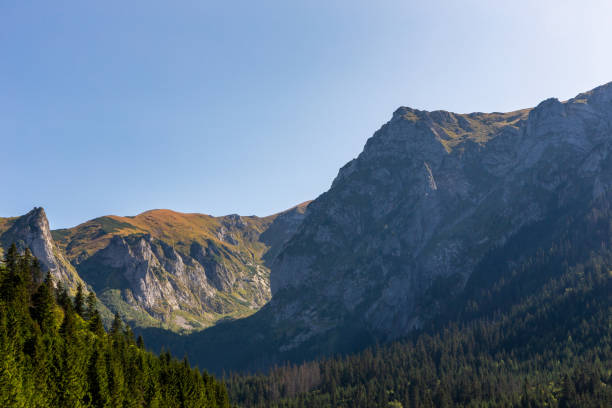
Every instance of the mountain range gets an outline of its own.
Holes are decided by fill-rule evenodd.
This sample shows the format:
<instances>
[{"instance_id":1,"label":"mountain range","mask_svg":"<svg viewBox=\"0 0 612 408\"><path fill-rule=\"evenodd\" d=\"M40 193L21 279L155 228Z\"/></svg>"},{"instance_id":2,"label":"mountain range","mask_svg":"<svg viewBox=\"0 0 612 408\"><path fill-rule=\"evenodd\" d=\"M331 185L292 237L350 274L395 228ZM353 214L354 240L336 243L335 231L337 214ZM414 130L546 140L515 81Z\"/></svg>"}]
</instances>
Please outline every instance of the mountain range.
<instances>
[{"instance_id":1,"label":"mountain range","mask_svg":"<svg viewBox=\"0 0 612 408\"><path fill-rule=\"evenodd\" d=\"M79 282L87 291L94 291L100 300L107 321L115 311L136 327L156 327L180 332L200 330L221 320L239 318L252 314L270 299L270 272L266 262L270 262L283 244L294 232L309 203L304 203L282 213L263 218L232 215L217 217L200 214L185 214L167 210L154 210L132 217L106 216L94 219L69 229L51 230L43 208L35 208L24 216L0 219L0 242L5 249L14 241L22 251L27 248L42 262L43 271L50 271L56 282L65 285L73 294Z\"/></svg>"},{"instance_id":2,"label":"mountain range","mask_svg":"<svg viewBox=\"0 0 612 408\"><path fill-rule=\"evenodd\" d=\"M155 210L132 217L104 216L69 229L50 231L43 209L37 208L22 217L0 219L0 242L4 247L15 241L21 249L29 247L55 279L73 289L80 283L96 293L104 306L133 323L153 348L168 348L211 370L235 369L258 370L287 361L299 361L326 355L357 351L369 345L401 338L426 328L442 316L450 316L457 301L478 310L485 302L478 293L492 289L501 276L523 268L537 251L548 251L570 240L567 228L591 222L609 208L612 180L612 82L563 102L552 97L533 108L506 113L471 113L431 112L402 107L367 142L361 154L341 168L330 189L314 200L270 217L212 216ZM594 256L609 244L607 234L590 243L584 255ZM540 281L533 290L543 290L546 280ZM567 265L578 260L566 258ZM503 307L512 308L512 299Z\"/></svg>"}]
</instances>

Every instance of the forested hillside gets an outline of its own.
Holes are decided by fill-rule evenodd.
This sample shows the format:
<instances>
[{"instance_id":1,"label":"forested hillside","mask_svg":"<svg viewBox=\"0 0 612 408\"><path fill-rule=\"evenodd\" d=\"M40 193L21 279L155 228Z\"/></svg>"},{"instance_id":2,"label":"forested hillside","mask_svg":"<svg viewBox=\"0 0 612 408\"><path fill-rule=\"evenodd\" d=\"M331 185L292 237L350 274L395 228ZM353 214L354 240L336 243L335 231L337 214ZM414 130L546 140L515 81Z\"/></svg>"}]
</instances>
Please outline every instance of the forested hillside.
<instances>
[{"instance_id":1,"label":"forested hillside","mask_svg":"<svg viewBox=\"0 0 612 408\"><path fill-rule=\"evenodd\" d=\"M612 198L608 194L598 199L590 210L560 211L555 215L522 230L505 245L489 253L453 302L443 308L437 301L444 294L450 294L455 284L454 279L438 280L420 301L422 306L437 311L426 327L404 340L364 351L359 354L273 369L269 375L231 376L229 380L230 399L245 406L266 407L447 407L451 406L556 407L611 407L612 402Z\"/></svg>"},{"instance_id":2,"label":"forested hillside","mask_svg":"<svg viewBox=\"0 0 612 408\"><path fill-rule=\"evenodd\" d=\"M0 267L0 407L69 407L73 408L86 407L229 407L227 392L224 385L209 375L191 367L187 360L180 361L165 352L158 357L144 349L142 338L135 339L131 329L116 316L108 333L103 326L93 293L85 298L80 289L72 300L62 285L55 289L50 273L43 279L38 261L27 250L21 255L14 244L8 250Z\"/></svg>"}]
</instances>

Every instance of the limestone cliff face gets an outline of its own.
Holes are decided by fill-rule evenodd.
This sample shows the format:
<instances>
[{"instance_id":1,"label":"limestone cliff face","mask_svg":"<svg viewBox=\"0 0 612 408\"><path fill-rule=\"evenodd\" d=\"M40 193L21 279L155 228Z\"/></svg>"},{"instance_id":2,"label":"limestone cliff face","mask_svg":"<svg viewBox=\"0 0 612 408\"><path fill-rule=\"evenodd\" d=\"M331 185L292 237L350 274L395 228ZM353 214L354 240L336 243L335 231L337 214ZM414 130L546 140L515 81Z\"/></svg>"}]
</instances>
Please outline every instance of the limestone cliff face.
<instances>
[{"instance_id":1,"label":"limestone cliff face","mask_svg":"<svg viewBox=\"0 0 612 408\"><path fill-rule=\"evenodd\" d=\"M435 312L419 306L432 282L441 279L453 282L453 291L459 291L483 256L493 248L501 246L520 229L556 211L593 200L612 187L612 83L564 102L549 98L535 108L508 113L456 114L442 111L428 112L402 107L394 113L392 119L369 139L362 153L341 169L330 189L311 204L303 222L272 264L271 285L273 299L265 311L272 327L282 327L290 322L293 334L281 342L281 351L288 351L337 327L348 324L388 337L400 336L419 326L424 318Z\"/></svg>"},{"instance_id":2,"label":"limestone cliff face","mask_svg":"<svg viewBox=\"0 0 612 408\"><path fill-rule=\"evenodd\" d=\"M22 252L27 247L40 261L45 272L50 270L56 283L61 282L73 292L78 283L93 290L101 301L100 306L106 319L115 311L136 327L161 327L176 331L190 331L205 328L222 320L249 316L268 302L271 295L270 288L269 265L297 228L303 218L308 202L290 210L264 218L233 215L214 217L202 214L186 214L165 210L152 210L134 217L105 216L89 221L73 228L51 231L44 210L38 207L22 217L0 218L0 253L14 242Z\"/></svg>"},{"instance_id":3,"label":"limestone cliff face","mask_svg":"<svg viewBox=\"0 0 612 408\"><path fill-rule=\"evenodd\" d=\"M107 246L76 266L85 280L91 284L100 295L103 302L113 310L121 310L123 314L143 325L163 324L168 327L191 330L207 324L214 312L223 312L215 301L217 294L215 288L211 286L201 265L188 256L182 255L166 243L147 235L113 236Z\"/></svg>"},{"instance_id":4,"label":"limestone cliff face","mask_svg":"<svg viewBox=\"0 0 612 408\"><path fill-rule=\"evenodd\" d=\"M112 311L118 311L135 326L163 327L173 330L197 330L214 324L220 320L249 316L270 300L269 269L267 265L279 251L277 247L285 243L296 228L279 228L290 216L283 213L264 218L233 215L214 217L201 214L186 214L165 210L152 210L134 217L105 216L95 219L70 229L54 231L58 244L86 282L91 285L105 305ZM275 238L267 242L260 237L270 229L268 235Z\"/></svg>"},{"instance_id":5,"label":"limestone cliff face","mask_svg":"<svg viewBox=\"0 0 612 408\"><path fill-rule=\"evenodd\" d=\"M33 255L39 259L43 272L51 272L55 283L61 282L73 291L79 282L83 283L75 270L58 249L52 238L47 218L43 208L37 207L26 214L20 217L5 219L0 224L0 246L6 248L12 244L15 243L21 252L29 248Z\"/></svg>"}]
</instances>

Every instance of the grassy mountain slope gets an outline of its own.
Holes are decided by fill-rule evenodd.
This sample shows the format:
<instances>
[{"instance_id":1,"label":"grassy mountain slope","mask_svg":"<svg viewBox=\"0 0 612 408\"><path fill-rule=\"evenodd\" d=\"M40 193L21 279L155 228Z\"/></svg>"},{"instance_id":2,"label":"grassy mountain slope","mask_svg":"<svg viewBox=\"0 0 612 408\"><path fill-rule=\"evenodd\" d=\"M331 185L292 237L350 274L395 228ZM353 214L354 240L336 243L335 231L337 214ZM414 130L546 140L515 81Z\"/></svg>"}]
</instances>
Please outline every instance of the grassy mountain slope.
<instances>
[{"instance_id":1,"label":"grassy mountain slope","mask_svg":"<svg viewBox=\"0 0 612 408\"><path fill-rule=\"evenodd\" d=\"M232 234L232 241L225 240L221 232L223 221L229 217L214 217L207 215L194 213L190 214L182 213L162 209L148 211L133 217L124 217L112 215L96 218L72 228L52 231L54 239L72 262L84 257L88 257L107 246L113 236L126 236L140 234L148 234L157 239L164 240L183 252L189 252L189 243L195 241L207 246L209 240L225 247L231 247L234 252L246 252L253 251L255 256L261 257L266 247L256 239L270 224L274 220L275 216L261 218L253 216L240 218L248 225L244 233Z\"/></svg>"}]
</instances>

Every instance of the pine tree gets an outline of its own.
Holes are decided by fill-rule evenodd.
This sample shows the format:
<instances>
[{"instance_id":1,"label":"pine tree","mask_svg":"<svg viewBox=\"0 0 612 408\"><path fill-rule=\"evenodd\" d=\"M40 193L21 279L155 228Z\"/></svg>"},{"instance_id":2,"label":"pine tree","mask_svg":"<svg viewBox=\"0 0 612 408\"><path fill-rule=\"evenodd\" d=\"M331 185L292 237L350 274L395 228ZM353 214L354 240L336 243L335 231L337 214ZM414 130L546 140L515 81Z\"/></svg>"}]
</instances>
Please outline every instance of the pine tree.
<instances>
[{"instance_id":1,"label":"pine tree","mask_svg":"<svg viewBox=\"0 0 612 408\"><path fill-rule=\"evenodd\" d=\"M74 309L77 314L81 316L84 316L85 310L84 299L83 288L81 283L78 283L77 288L76 294L74 298Z\"/></svg>"},{"instance_id":2,"label":"pine tree","mask_svg":"<svg viewBox=\"0 0 612 408\"><path fill-rule=\"evenodd\" d=\"M7 330L7 317L3 310L0 310L0 406L5 407L15 407L19 408L25 406L25 400L22 388L22 379L20 370L15 356L16 350Z\"/></svg>"},{"instance_id":3,"label":"pine tree","mask_svg":"<svg viewBox=\"0 0 612 408\"><path fill-rule=\"evenodd\" d=\"M35 338L34 353L32 359L33 364L30 371L31 381L33 389L27 404L29 406L40 408L52 408L53 398L57 391L56 384L53 380L53 362L52 355L57 352L56 347L56 339L54 334L38 334Z\"/></svg>"},{"instance_id":4,"label":"pine tree","mask_svg":"<svg viewBox=\"0 0 612 408\"><path fill-rule=\"evenodd\" d=\"M29 291L32 291L33 287L33 273L32 268L33 258L29 248L26 248L23 255L19 259L18 266L20 277L23 283L24 288Z\"/></svg>"},{"instance_id":5,"label":"pine tree","mask_svg":"<svg viewBox=\"0 0 612 408\"><path fill-rule=\"evenodd\" d=\"M90 319L88 325L89 330L94 333L100 337L104 336L105 332L101 317L98 311L94 309L93 315Z\"/></svg>"},{"instance_id":6,"label":"pine tree","mask_svg":"<svg viewBox=\"0 0 612 408\"><path fill-rule=\"evenodd\" d=\"M86 313L84 317L88 320L92 320L90 319L96 314L97 310L97 301L96 296L93 291L90 291L87 297L86 302Z\"/></svg>"},{"instance_id":7,"label":"pine tree","mask_svg":"<svg viewBox=\"0 0 612 408\"><path fill-rule=\"evenodd\" d=\"M116 337L123 333L123 325L120 317L118 313L115 313L113 321L111 325L111 329L110 332L113 337Z\"/></svg>"},{"instance_id":8,"label":"pine tree","mask_svg":"<svg viewBox=\"0 0 612 408\"><path fill-rule=\"evenodd\" d=\"M87 389L86 382L86 361L84 352L79 341L74 337L66 337L61 348L60 377L58 380L59 390L59 406L79 408L83 406Z\"/></svg>"},{"instance_id":9,"label":"pine tree","mask_svg":"<svg viewBox=\"0 0 612 408\"><path fill-rule=\"evenodd\" d=\"M5 263L6 271L3 276L3 280L0 284L0 294L3 300L9 303L12 302L17 302L16 307L19 304L24 305L27 299L26 298L28 287L27 282L24 278L22 271L24 267L24 263L19 255L16 245L12 244L6 254L4 262ZM27 268L29 270L29 264Z\"/></svg>"},{"instance_id":10,"label":"pine tree","mask_svg":"<svg viewBox=\"0 0 612 408\"><path fill-rule=\"evenodd\" d=\"M32 278L34 283L40 283L46 275L43 275L41 266L40 262L37 258L33 258L31 269L32 271Z\"/></svg>"},{"instance_id":11,"label":"pine tree","mask_svg":"<svg viewBox=\"0 0 612 408\"><path fill-rule=\"evenodd\" d=\"M108 386L108 381L107 372L105 364L105 360L103 355L104 346L102 341L98 339L95 344L94 350L89 359L87 371L88 389L86 400L88 402L95 408L105 408L109 406L110 402L110 396Z\"/></svg>"},{"instance_id":12,"label":"pine tree","mask_svg":"<svg viewBox=\"0 0 612 408\"><path fill-rule=\"evenodd\" d=\"M576 406L577 396L576 388L574 383L567 374L565 375L563 380L562 387L562 394L559 403L559 408L568 408Z\"/></svg>"},{"instance_id":13,"label":"pine tree","mask_svg":"<svg viewBox=\"0 0 612 408\"><path fill-rule=\"evenodd\" d=\"M4 261L5 267L8 270L15 270L17 266L18 258L19 260L19 255L16 244L14 242L9 248L6 253Z\"/></svg>"},{"instance_id":14,"label":"pine tree","mask_svg":"<svg viewBox=\"0 0 612 408\"><path fill-rule=\"evenodd\" d=\"M60 333L67 342L73 340L76 335L76 318L74 309L70 306L64 310L64 318L62 323L60 327Z\"/></svg>"},{"instance_id":15,"label":"pine tree","mask_svg":"<svg viewBox=\"0 0 612 408\"><path fill-rule=\"evenodd\" d=\"M136 344L139 349L144 349L145 347L144 340L142 336L143 335L138 335L137 341Z\"/></svg>"},{"instance_id":16,"label":"pine tree","mask_svg":"<svg viewBox=\"0 0 612 408\"><path fill-rule=\"evenodd\" d=\"M53 295L53 285L50 273L48 273L46 279L38 288L32 297L32 305L31 312L32 316L38 323L42 332L45 333L55 329L55 320L53 312L55 305L55 301Z\"/></svg>"},{"instance_id":17,"label":"pine tree","mask_svg":"<svg viewBox=\"0 0 612 408\"><path fill-rule=\"evenodd\" d=\"M61 282L59 282L57 286L56 295L57 302L63 309L72 308L73 308L72 302L70 300L66 286Z\"/></svg>"}]
</instances>

